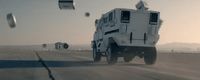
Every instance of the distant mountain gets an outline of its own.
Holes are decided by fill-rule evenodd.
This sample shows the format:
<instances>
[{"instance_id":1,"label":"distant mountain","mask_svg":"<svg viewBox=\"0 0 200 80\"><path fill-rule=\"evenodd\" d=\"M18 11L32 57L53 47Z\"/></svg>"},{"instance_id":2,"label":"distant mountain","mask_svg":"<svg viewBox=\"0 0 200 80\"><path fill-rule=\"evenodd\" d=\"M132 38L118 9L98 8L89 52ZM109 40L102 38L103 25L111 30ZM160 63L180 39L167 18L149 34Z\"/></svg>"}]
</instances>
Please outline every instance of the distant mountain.
<instances>
[{"instance_id":1,"label":"distant mountain","mask_svg":"<svg viewBox=\"0 0 200 80\"><path fill-rule=\"evenodd\" d=\"M83 44L81 45L70 45L69 50L92 50L92 49L90 45L91 44Z\"/></svg>"},{"instance_id":2,"label":"distant mountain","mask_svg":"<svg viewBox=\"0 0 200 80\"><path fill-rule=\"evenodd\" d=\"M188 52L200 51L200 44L196 43L184 43L172 42L174 43L170 43L159 45L157 45L157 49L160 50L171 51L172 50L182 52L186 52L190 51ZM72 50L92 50L91 46L88 44L84 44L86 45L70 45L69 49Z\"/></svg>"},{"instance_id":3,"label":"distant mountain","mask_svg":"<svg viewBox=\"0 0 200 80\"><path fill-rule=\"evenodd\" d=\"M184 43L172 42L174 43L170 43L159 45L157 45L157 49L161 50L162 51L169 51L184 52L200 52L200 44L196 43Z\"/></svg>"},{"instance_id":4,"label":"distant mountain","mask_svg":"<svg viewBox=\"0 0 200 80\"><path fill-rule=\"evenodd\" d=\"M51 43L46 45L48 46L45 48L42 47L42 43L41 45L6 45L8 46L5 45L1 46L0 44L0 50L4 50L8 49L13 50L55 50L55 44ZM92 50L91 46L89 44L87 45L88 44L80 45L75 45L69 44L69 48L66 50Z\"/></svg>"},{"instance_id":5,"label":"distant mountain","mask_svg":"<svg viewBox=\"0 0 200 80\"><path fill-rule=\"evenodd\" d=\"M200 44L196 43L184 43L172 42L174 43L170 43L159 45L161 47L200 47Z\"/></svg>"},{"instance_id":6,"label":"distant mountain","mask_svg":"<svg viewBox=\"0 0 200 80\"><path fill-rule=\"evenodd\" d=\"M175 43L170 43L159 45L157 45L157 49L158 51L171 52L189 52L200 53L200 44L194 43L181 43L173 42ZM16 50L55 50L55 46L52 42L52 44L47 44L47 47L45 48L42 47L42 43L41 45L25 45L15 46L17 45L13 46L0 46L0 49L3 50L7 49ZM75 45L69 44L69 46L68 50L92 50L91 46L89 44Z\"/></svg>"}]
</instances>

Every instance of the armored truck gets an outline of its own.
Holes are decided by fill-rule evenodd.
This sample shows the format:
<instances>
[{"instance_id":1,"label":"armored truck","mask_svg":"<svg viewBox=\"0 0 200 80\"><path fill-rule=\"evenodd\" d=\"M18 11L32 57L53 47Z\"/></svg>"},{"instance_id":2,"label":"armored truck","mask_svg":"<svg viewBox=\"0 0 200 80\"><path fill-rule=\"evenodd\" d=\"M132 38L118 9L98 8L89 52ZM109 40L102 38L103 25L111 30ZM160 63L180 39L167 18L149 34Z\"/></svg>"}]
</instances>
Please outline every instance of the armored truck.
<instances>
[{"instance_id":1,"label":"armored truck","mask_svg":"<svg viewBox=\"0 0 200 80\"><path fill-rule=\"evenodd\" d=\"M93 49L93 56L94 62L99 62L101 59L101 57L106 57L108 64L113 64L117 62L118 57L123 57L124 61L128 62L132 61L133 58L137 56L141 58L144 58L144 62L148 65L153 65L156 61L157 53L156 48L155 46L159 39L159 30L162 23L162 21L160 18L160 12L156 11L148 10L147 4L143 1L140 1L136 6L136 10L132 9L118 8L112 10L102 15L101 18L96 20L95 22L96 30L95 30L93 39L91 43L91 45Z\"/></svg>"}]
</instances>

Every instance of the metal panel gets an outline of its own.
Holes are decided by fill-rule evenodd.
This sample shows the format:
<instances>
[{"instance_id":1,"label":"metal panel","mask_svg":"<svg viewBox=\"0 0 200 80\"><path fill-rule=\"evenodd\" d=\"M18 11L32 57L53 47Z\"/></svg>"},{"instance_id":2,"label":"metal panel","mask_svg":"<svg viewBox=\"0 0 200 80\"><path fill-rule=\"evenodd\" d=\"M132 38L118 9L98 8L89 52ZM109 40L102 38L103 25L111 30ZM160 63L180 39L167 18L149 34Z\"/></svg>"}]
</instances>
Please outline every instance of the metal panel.
<instances>
[{"instance_id":1,"label":"metal panel","mask_svg":"<svg viewBox=\"0 0 200 80\"><path fill-rule=\"evenodd\" d=\"M11 13L8 13L7 16L7 21L9 25L11 28L15 28L16 26L16 20L15 16Z\"/></svg>"},{"instance_id":2,"label":"metal panel","mask_svg":"<svg viewBox=\"0 0 200 80\"><path fill-rule=\"evenodd\" d=\"M60 9L70 9L75 10L75 4L73 0L59 0L58 3Z\"/></svg>"}]
</instances>

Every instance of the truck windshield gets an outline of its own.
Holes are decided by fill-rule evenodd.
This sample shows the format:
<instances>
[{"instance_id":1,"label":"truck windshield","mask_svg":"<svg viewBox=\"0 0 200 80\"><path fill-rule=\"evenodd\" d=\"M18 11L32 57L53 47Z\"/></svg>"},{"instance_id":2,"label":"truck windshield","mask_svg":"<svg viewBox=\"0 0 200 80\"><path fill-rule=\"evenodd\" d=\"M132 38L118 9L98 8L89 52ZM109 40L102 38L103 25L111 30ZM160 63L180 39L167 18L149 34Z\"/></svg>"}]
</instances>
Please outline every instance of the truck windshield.
<instances>
[{"instance_id":1,"label":"truck windshield","mask_svg":"<svg viewBox=\"0 0 200 80\"><path fill-rule=\"evenodd\" d=\"M129 23L130 21L130 11L122 11L121 14L121 23Z\"/></svg>"}]
</instances>

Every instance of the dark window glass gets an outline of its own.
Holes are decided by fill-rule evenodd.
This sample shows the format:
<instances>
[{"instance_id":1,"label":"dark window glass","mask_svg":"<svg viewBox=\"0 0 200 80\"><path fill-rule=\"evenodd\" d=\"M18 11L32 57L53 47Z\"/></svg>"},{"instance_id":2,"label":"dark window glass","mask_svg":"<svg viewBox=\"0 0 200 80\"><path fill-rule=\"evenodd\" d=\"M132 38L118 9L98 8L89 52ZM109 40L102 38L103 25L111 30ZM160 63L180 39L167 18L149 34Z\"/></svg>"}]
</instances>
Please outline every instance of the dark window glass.
<instances>
[{"instance_id":1,"label":"dark window glass","mask_svg":"<svg viewBox=\"0 0 200 80\"><path fill-rule=\"evenodd\" d=\"M158 22L158 13L150 13L150 24L154 23L152 24L154 24Z\"/></svg>"},{"instance_id":2,"label":"dark window glass","mask_svg":"<svg viewBox=\"0 0 200 80\"><path fill-rule=\"evenodd\" d=\"M113 13L111 12L109 15L109 21L112 21L113 17Z\"/></svg>"},{"instance_id":3,"label":"dark window glass","mask_svg":"<svg viewBox=\"0 0 200 80\"><path fill-rule=\"evenodd\" d=\"M103 22L106 23L108 22L108 17L104 17L106 18L103 18Z\"/></svg>"},{"instance_id":4,"label":"dark window glass","mask_svg":"<svg viewBox=\"0 0 200 80\"><path fill-rule=\"evenodd\" d=\"M106 18L103 18L103 22L106 23L107 22Z\"/></svg>"},{"instance_id":5,"label":"dark window glass","mask_svg":"<svg viewBox=\"0 0 200 80\"><path fill-rule=\"evenodd\" d=\"M130 21L130 11L122 11L121 14L121 22L124 23L129 23Z\"/></svg>"}]
</instances>

